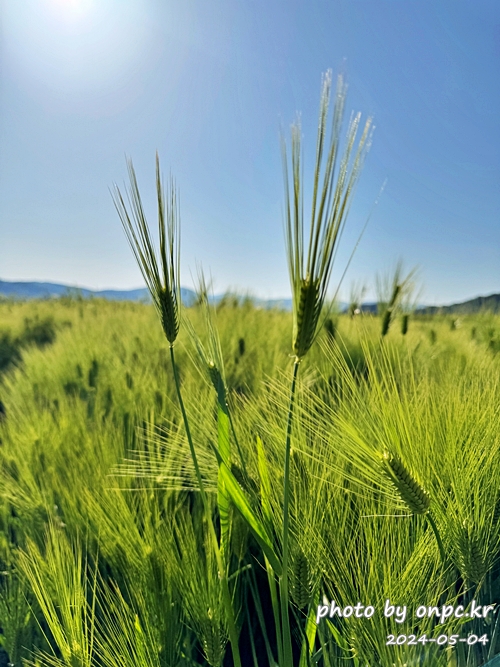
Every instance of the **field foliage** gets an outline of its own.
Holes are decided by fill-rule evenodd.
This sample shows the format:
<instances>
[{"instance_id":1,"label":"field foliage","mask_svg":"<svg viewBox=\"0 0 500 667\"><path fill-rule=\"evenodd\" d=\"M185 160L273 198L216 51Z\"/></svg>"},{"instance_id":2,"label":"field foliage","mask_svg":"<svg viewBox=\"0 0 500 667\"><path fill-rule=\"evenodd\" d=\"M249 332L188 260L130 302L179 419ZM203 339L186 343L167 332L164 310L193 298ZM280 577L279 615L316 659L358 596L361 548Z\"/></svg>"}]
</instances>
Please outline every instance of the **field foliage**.
<instances>
[{"instance_id":1,"label":"field foliage","mask_svg":"<svg viewBox=\"0 0 500 667\"><path fill-rule=\"evenodd\" d=\"M178 403L168 345L152 306L67 298L52 301L0 303L0 622L5 663L46 666L169 667L184 665L232 665L229 621L208 525ZM382 317L332 313L300 367L291 433L288 579L290 623L295 664L340 667L425 665L480 667L500 653L496 608L486 619L450 618L440 625L436 618L415 618L417 606L496 604L500 595L500 428L500 319L495 315L410 317L405 336L396 316L387 335L381 336ZM243 665L280 665L276 577L268 558L281 558L285 443L291 367L292 314L280 311L266 311L226 298L209 319L203 305L185 309L176 346L178 372L209 509L223 554ZM231 426L220 415L220 401L198 351L211 349L208 321L219 334ZM488 642L441 647L434 643L394 646L385 644L389 635L487 637ZM324 618L316 625L316 611L326 598L342 608L359 603L375 607L373 618ZM231 475L221 487L217 454L223 437L229 441ZM403 624L383 615L384 603L408 606ZM267 553L251 527L249 517L257 517L272 545ZM383 453L390 453L402 468L397 486ZM410 505L409 492L429 498L429 508ZM198 349L188 334L187 319L199 336ZM241 494L250 509L247 516L235 500ZM224 496L233 479L238 487Z\"/></svg>"}]
</instances>

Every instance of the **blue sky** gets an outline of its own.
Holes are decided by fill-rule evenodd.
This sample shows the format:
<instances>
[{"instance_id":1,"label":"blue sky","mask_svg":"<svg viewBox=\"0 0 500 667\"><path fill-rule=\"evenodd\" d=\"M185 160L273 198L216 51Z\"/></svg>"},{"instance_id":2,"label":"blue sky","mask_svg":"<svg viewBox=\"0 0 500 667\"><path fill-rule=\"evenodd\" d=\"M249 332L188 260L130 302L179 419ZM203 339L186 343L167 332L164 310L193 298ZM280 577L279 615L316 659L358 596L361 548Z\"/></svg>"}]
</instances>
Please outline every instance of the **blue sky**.
<instances>
[{"instance_id":1,"label":"blue sky","mask_svg":"<svg viewBox=\"0 0 500 667\"><path fill-rule=\"evenodd\" d=\"M290 292L284 248L282 219L283 191L279 137L280 123L287 131L297 112L301 111L306 179L312 176L321 76L328 69L345 72L349 87L346 109L374 116L375 135L353 202L332 282L334 286L386 178L387 183L344 282L344 298L353 280L366 282L374 296L375 273L388 271L400 257L408 268L419 265L426 303L446 303L500 290L500 5L497 0L247 0L22 0L4 0L1 5L0 76L0 279L53 281L93 288L132 288L143 284L126 241L108 189L116 182L122 186L126 178L125 153L133 159L151 224L155 223L154 194L154 156L157 149L165 175L172 171L180 191L182 236L182 284L189 287L198 261L212 274L216 293L231 288L265 297L285 297Z\"/></svg>"}]
</instances>

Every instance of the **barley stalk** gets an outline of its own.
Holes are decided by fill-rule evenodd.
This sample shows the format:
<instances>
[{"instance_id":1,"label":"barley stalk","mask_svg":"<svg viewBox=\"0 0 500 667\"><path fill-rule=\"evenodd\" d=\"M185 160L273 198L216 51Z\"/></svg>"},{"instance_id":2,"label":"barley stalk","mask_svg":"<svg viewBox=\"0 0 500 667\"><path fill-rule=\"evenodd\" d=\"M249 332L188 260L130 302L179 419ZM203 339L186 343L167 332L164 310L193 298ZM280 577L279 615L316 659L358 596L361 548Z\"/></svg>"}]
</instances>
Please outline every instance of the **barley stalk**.
<instances>
[{"instance_id":1,"label":"barley stalk","mask_svg":"<svg viewBox=\"0 0 500 667\"><path fill-rule=\"evenodd\" d=\"M382 462L383 472L392 484L401 499L413 514L417 514L426 515L428 521L435 536L443 563L446 563L446 555L438 528L430 510L431 499L428 493L419 482L406 467L400 458L396 455L390 452L386 451L382 458Z\"/></svg>"},{"instance_id":2,"label":"barley stalk","mask_svg":"<svg viewBox=\"0 0 500 667\"><path fill-rule=\"evenodd\" d=\"M158 262L145 214L132 161L127 162L131 187L128 192L128 203L131 210L130 214L120 189L114 185L113 200L121 221L130 246L146 283L157 311L166 337L170 344L174 343L178 335L180 323L180 308L181 304L179 279L180 271L180 253L178 227L177 223L179 216L176 188L171 178L166 198L162 184L158 154L156 154L156 176L160 262Z\"/></svg>"},{"instance_id":3,"label":"barley stalk","mask_svg":"<svg viewBox=\"0 0 500 667\"><path fill-rule=\"evenodd\" d=\"M372 119L367 120L356 148L356 138L361 118L360 113L351 118L348 129L345 149L341 157L338 174L336 168L339 157L340 135L346 95L346 86L341 75L338 80L330 141L330 146L326 147L326 125L330 100L331 80L331 71L328 71L322 82L315 165L309 242L306 256L304 250L303 207L303 190L301 160L301 132L300 121L292 125L291 159L292 183L292 193L290 189L286 143L282 135L282 152L285 193L285 225L286 243L293 304L293 323L292 346L295 356L290 393L285 445L282 546L282 574L280 581L281 637L277 640L282 642L284 664L292 665L292 646L289 617L288 562L290 483L290 457L293 409L299 364L311 347L320 329L318 325L325 301L337 248L344 228L354 188L367 152L371 143Z\"/></svg>"},{"instance_id":4,"label":"barley stalk","mask_svg":"<svg viewBox=\"0 0 500 667\"><path fill-rule=\"evenodd\" d=\"M318 324L325 300L335 257L348 214L351 198L367 152L371 144L372 128L371 117L367 120L356 148L356 137L360 124L361 117L359 113L351 119L348 127L345 150L340 159L338 175L336 169L340 151L340 131L343 117L347 87L340 75L338 79L330 145L326 146L326 129L331 87L331 70L323 78L316 152L311 220L307 256L304 252L303 189L301 169L301 128L299 120L292 127L291 157L292 177L292 193L290 189L286 143L282 135L282 151L285 194L285 226L287 253L292 291L294 324L292 342L294 352L299 360L307 353L314 341L319 329ZM323 165L326 151L326 163Z\"/></svg>"},{"instance_id":5,"label":"barley stalk","mask_svg":"<svg viewBox=\"0 0 500 667\"><path fill-rule=\"evenodd\" d=\"M238 638L231 596L229 589L226 568L222 558L202 476L182 396L178 372L175 360L174 345L178 335L180 323L180 251L178 227L179 212L176 191L171 178L166 204L161 178L158 153L156 156L156 177L160 265L157 260L156 253L144 212L132 161L127 161L131 185L129 195L129 204L132 210L130 215L120 190L115 185L114 201L128 240L151 295L160 319L164 333L168 341L176 391L203 506L220 577L224 604L226 610L232 651L235 667L241 667L241 658L239 653ZM218 393L223 389L222 383L218 381Z\"/></svg>"}]
</instances>

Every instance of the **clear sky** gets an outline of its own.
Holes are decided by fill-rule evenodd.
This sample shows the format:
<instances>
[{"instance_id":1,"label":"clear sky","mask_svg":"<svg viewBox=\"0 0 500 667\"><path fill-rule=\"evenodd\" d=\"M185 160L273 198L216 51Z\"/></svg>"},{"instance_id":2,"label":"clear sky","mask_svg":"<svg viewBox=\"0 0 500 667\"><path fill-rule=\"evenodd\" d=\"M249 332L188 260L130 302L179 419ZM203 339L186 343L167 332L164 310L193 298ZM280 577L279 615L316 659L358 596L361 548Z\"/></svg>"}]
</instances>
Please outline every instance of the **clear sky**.
<instances>
[{"instance_id":1,"label":"clear sky","mask_svg":"<svg viewBox=\"0 0 500 667\"><path fill-rule=\"evenodd\" d=\"M158 149L163 170L174 175L180 192L182 236L182 284L189 287L198 261L212 274L216 293L231 287L263 297L286 297L290 293L283 239L283 191L279 137L280 123L287 131L298 110L302 117L306 179L312 176L321 76L328 68L346 73L349 88L346 108L374 116L375 134L355 196L333 280L337 279L386 177L388 181L345 280L344 298L353 280L364 280L373 289L375 273L389 269L401 257L408 268L419 265L426 303L447 303L500 290L500 2L494 0L16 0L0 0L0 279L52 281L93 288L131 288L143 285L108 191L115 181L122 186L126 178L125 154L132 156L151 223L156 223L154 203L154 155Z\"/></svg>"}]
</instances>

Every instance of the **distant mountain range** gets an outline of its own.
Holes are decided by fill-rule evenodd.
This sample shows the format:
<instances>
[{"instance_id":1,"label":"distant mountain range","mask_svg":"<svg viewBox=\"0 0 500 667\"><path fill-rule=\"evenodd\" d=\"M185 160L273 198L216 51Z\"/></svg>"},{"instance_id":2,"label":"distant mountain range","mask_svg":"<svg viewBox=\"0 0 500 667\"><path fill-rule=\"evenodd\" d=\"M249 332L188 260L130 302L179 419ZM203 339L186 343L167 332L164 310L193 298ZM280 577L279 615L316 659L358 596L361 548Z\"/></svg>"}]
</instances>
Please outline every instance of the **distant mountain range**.
<instances>
[{"instance_id":1,"label":"distant mountain range","mask_svg":"<svg viewBox=\"0 0 500 667\"><path fill-rule=\"evenodd\" d=\"M0 280L0 295L5 297L24 300L35 299L45 299L58 298L64 296L79 296L83 298L101 298L109 300L116 300L121 301L126 300L151 302L149 292L146 288L142 288L130 290L106 290L98 291L54 283L36 282L12 282ZM181 294L183 301L188 301L195 299L195 293L191 290L182 288Z\"/></svg>"},{"instance_id":2,"label":"distant mountain range","mask_svg":"<svg viewBox=\"0 0 500 667\"><path fill-rule=\"evenodd\" d=\"M495 313L500 313L500 294L493 294L486 296L480 296L466 301L445 306L422 306L418 308L417 312L424 314L471 314L483 311L489 311Z\"/></svg>"},{"instance_id":3,"label":"distant mountain range","mask_svg":"<svg viewBox=\"0 0 500 667\"><path fill-rule=\"evenodd\" d=\"M145 288L129 290L104 290L98 291L55 283L35 282L13 282L0 280L0 297L10 298L18 300L43 299L59 298L65 296L71 296L85 298L101 298L109 300L126 301L136 301L151 302L149 291ZM290 311L292 303L290 299L279 299L267 300L256 298L251 298L254 303L263 308L278 308ZM195 302L196 294L193 290L186 288L181 288L181 298L184 305L189 306ZM215 295L212 300L217 304L225 295ZM237 297L242 300L241 296Z\"/></svg>"},{"instance_id":4,"label":"distant mountain range","mask_svg":"<svg viewBox=\"0 0 500 667\"><path fill-rule=\"evenodd\" d=\"M25 300L58 298L64 296L79 296L83 298L99 298L122 301L126 300L150 302L151 298L147 289L143 288L131 290L107 290L97 291L54 283L36 282L13 282L0 280L0 297ZM488 296L480 296L464 302L441 306L419 306L417 312L423 314L462 314L475 313L485 309L494 312L500 312L500 294L492 294ZM274 299L268 300L250 297L254 304L265 309L276 308L284 310L291 310L292 304L292 299ZM181 297L184 305L189 306L195 302L196 294L193 290L186 288L181 288ZM365 312L377 312L377 303L364 303L361 308ZM225 295L214 295L213 302L218 303ZM348 304L341 302L340 306L341 310L345 310Z\"/></svg>"}]
</instances>

